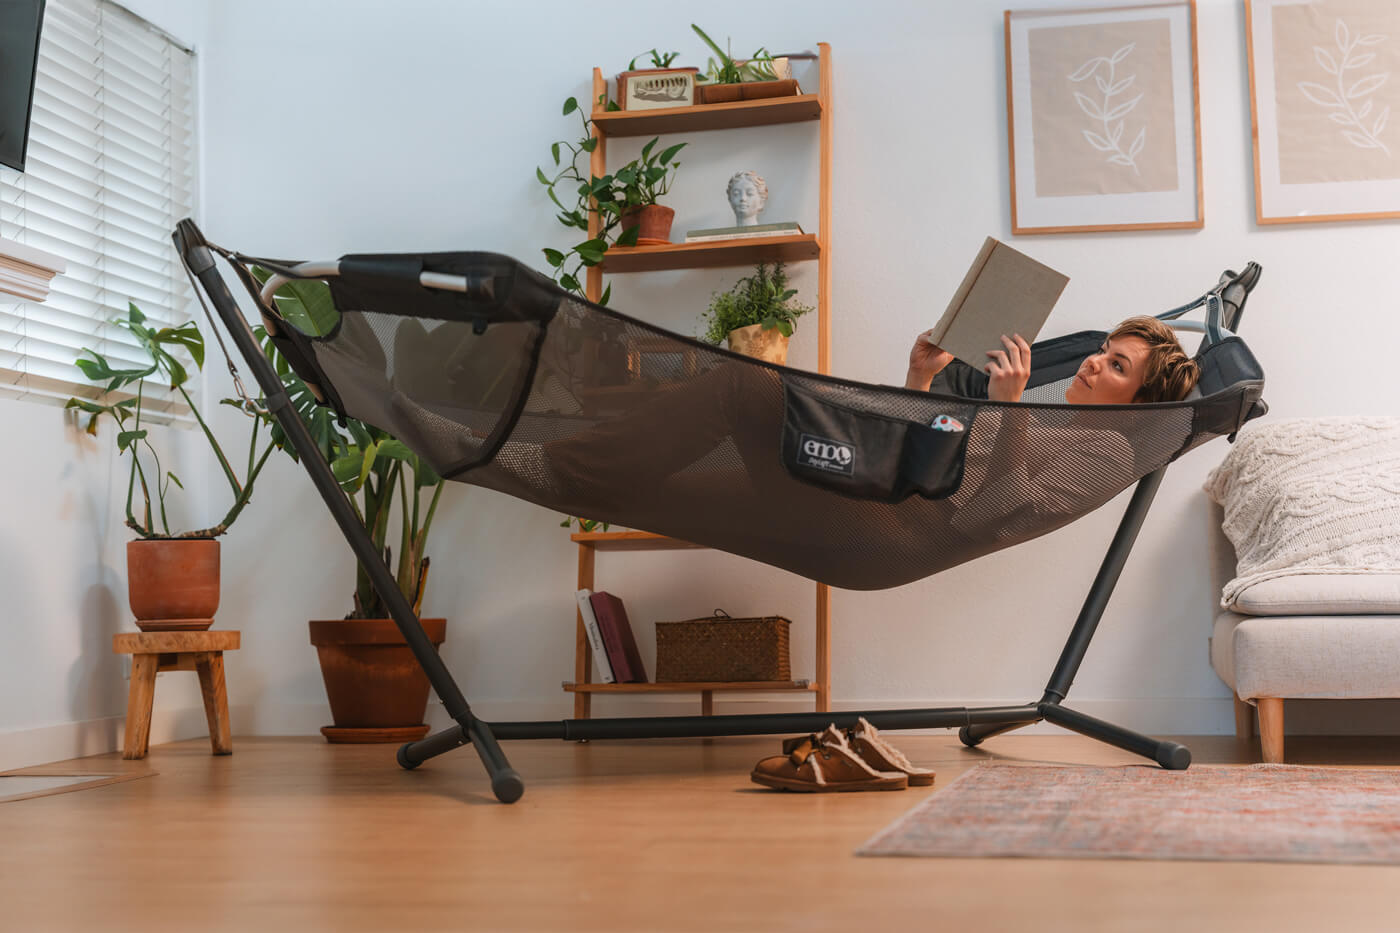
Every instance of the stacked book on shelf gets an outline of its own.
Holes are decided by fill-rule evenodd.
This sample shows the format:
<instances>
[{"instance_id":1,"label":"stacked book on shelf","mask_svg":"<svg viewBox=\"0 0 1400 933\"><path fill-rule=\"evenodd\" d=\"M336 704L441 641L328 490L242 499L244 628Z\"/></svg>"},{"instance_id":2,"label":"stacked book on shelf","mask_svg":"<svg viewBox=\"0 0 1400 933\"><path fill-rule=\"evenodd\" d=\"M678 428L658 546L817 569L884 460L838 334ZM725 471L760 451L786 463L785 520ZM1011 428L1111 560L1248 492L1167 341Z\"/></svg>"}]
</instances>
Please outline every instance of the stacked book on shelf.
<instances>
[{"instance_id":1,"label":"stacked book on shelf","mask_svg":"<svg viewBox=\"0 0 1400 933\"><path fill-rule=\"evenodd\" d=\"M580 614L592 651L600 682L605 683L647 683L647 675L622 601L611 593L581 589L577 593Z\"/></svg>"},{"instance_id":2,"label":"stacked book on shelf","mask_svg":"<svg viewBox=\"0 0 1400 933\"><path fill-rule=\"evenodd\" d=\"M782 222L776 223L691 230L686 233L685 243L705 242L719 240L742 239L802 234L803 230L797 222Z\"/></svg>"}]
</instances>

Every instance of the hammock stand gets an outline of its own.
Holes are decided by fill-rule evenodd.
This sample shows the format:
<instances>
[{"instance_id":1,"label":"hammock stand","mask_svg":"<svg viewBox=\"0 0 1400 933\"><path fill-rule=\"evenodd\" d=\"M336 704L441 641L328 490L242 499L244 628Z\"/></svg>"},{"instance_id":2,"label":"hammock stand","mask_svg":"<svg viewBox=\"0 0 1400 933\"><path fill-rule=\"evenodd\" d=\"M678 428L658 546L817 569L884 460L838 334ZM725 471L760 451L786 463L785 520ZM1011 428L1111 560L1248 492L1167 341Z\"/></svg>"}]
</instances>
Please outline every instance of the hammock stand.
<instances>
[{"instance_id":1,"label":"hammock stand","mask_svg":"<svg viewBox=\"0 0 1400 933\"><path fill-rule=\"evenodd\" d=\"M935 553L923 567L900 569L900 578L866 575L839 541L809 564L795 564L781 553L718 538L716 529L683 524L679 532L653 524L651 530L762 560L815 578L851 573L825 582L857 589L895 585L1044 533L1100 505L1136 481L1135 489L1040 700L1020 705L741 715L578 719L489 723L477 717L436 651L308 431L215 265L215 253L225 257L247 289L284 357L326 404L397 435L447 477L495 488L573 514L587 514L640 528L648 525L592 510L568 494L550 500L515 479L492 473L516 433L529 437L531 421L525 397L547 379L541 349L556 314L574 313L670 342L680 353L708 354L728 366L738 361L782 377L789 420L815 398L827 419L854 416L885 431L907 427L900 418L861 413L864 395L920 407L901 418L923 420L909 427L895 477L864 477L876 486L856 498L807 485L849 481L846 475L799 478L797 495L824 496L833 509L910 499L913 509L944 507L963 478L963 458L981 408L1029 418L1085 417L1070 406L1031 402L1001 405L970 397L981 374L953 365L931 394L868 386L750 361L573 298L533 271L497 254L473 253L344 257L339 262L293 264L251 258L212 245L188 218L172 234L181 260L208 296L263 393L265 407L277 421L455 723L450 728L398 748L397 761L406 770L469 742L477 750L497 799L510 804L522 795L525 783L510 766L497 740L545 738L571 740L773 734L820 731L828 725L851 726L862 716L880 729L958 728L961 742L974 747L989 737L1044 720L1179 770L1190 766L1190 750L1083 714L1063 704L1169 462L1208 439L1229 434L1264 411L1262 370L1234 331L1261 270L1255 263L1227 274L1201 298L1157 316L1166 321L1204 307L1205 324L1177 323L1175 327L1203 331L1200 397L1185 402L1093 407L1091 417L1146 420L1135 442L1164 433L1170 423L1183 426L1160 450L1128 466L1114 489L1099 489L1071 515L1048 518L1032 529L1004 538L968 536L956 553ZM277 285L293 278L326 279L345 322L377 315L458 321L478 336L524 330L523 363L508 363L495 352L477 356L511 368L495 374L515 383L496 422L479 431L452 424L473 441L454 467L436 435L413 436L419 422L399 421L402 408L417 408L412 399L382 403L380 385L360 386L342 370L337 345L354 341L348 327L322 338L308 338L283 322L271 296ZM1028 397L1039 387L1061 385L1105 335L1088 332L1036 345ZM961 435L926 431L930 409L960 416L969 429ZM261 289L248 269L255 262L278 274ZM1050 428L1031 428L1033 441ZM429 411L425 423L443 420Z\"/></svg>"}]
</instances>

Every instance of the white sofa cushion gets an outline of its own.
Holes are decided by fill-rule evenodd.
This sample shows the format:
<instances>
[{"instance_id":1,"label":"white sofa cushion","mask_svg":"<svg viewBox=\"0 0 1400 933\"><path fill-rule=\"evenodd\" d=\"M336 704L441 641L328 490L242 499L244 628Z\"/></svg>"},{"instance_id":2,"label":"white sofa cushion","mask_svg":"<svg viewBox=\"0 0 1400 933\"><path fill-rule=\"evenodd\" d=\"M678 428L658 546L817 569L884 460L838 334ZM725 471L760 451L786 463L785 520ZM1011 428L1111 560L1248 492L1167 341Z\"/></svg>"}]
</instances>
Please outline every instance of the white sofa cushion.
<instances>
[{"instance_id":1,"label":"white sofa cushion","mask_svg":"<svg viewBox=\"0 0 1400 933\"><path fill-rule=\"evenodd\" d=\"M1266 697L1340 699L1400 697L1400 615L1256 617L1224 612L1216 618L1210 645L1211 664L1221 679L1243 699Z\"/></svg>"},{"instance_id":2,"label":"white sofa cushion","mask_svg":"<svg viewBox=\"0 0 1400 933\"><path fill-rule=\"evenodd\" d=\"M1283 576L1267 579L1246 588L1237 594L1233 608L1236 613L1259 616L1306 615L1400 614L1400 573L1390 574L1313 573Z\"/></svg>"},{"instance_id":3,"label":"white sofa cushion","mask_svg":"<svg viewBox=\"0 0 1400 933\"><path fill-rule=\"evenodd\" d=\"M1236 577L1223 587L1221 606L1233 610L1244 591L1270 580L1301 575L1400 575L1400 418L1379 416L1288 420L1244 428L1226 458L1208 477L1204 489L1224 510L1222 529L1233 545L1237 560Z\"/></svg>"}]
</instances>

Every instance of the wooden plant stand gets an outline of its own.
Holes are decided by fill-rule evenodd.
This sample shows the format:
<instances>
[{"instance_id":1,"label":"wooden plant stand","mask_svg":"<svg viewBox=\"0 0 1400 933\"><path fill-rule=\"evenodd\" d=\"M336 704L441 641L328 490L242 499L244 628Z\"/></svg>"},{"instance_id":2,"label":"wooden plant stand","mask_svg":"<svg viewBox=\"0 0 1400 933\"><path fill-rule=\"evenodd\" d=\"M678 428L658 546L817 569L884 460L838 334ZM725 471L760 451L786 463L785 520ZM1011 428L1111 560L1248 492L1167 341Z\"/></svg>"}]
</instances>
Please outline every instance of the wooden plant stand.
<instances>
[{"instance_id":1,"label":"wooden plant stand","mask_svg":"<svg viewBox=\"0 0 1400 933\"><path fill-rule=\"evenodd\" d=\"M114 636L113 645L115 653L133 655L123 753L123 759L141 759L147 755L156 675L162 671L193 670L198 672L214 755L232 754L231 736L222 652L240 648L240 632L235 630L120 633Z\"/></svg>"}]
</instances>

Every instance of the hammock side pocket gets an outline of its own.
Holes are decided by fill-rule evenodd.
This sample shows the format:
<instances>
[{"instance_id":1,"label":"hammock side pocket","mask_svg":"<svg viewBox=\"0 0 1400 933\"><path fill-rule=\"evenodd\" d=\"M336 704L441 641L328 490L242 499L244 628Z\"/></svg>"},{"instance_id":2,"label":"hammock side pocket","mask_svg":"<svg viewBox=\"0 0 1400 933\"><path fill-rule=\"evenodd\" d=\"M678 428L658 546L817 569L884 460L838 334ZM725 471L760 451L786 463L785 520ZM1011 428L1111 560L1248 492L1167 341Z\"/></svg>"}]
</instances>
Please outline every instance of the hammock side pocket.
<instances>
[{"instance_id":1,"label":"hammock side pocket","mask_svg":"<svg viewBox=\"0 0 1400 933\"><path fill-rule=\"evenodd\" d=\"M940 418L941 428L857 410L819 397L785 380L785 406L781 448L782 461L791 476L849 497L896 503L915 493L930 499L944 498L956 491L962 479L968 431L954 419Z\"/></svg>"}]
</instances>

